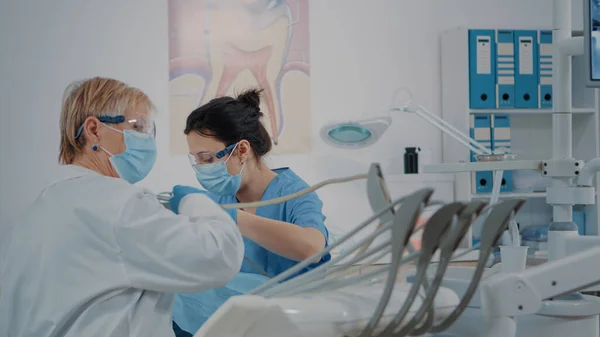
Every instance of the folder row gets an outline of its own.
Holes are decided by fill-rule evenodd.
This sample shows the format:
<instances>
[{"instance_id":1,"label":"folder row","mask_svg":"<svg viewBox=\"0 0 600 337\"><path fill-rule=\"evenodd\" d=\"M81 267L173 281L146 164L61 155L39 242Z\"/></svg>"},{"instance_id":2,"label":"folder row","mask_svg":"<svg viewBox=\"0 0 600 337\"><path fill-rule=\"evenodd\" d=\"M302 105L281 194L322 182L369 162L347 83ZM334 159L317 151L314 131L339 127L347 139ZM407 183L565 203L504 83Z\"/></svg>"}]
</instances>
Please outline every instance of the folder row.
<instances>
[{"instance_id":1,"label":"folder row","mask_svg":"<svg viewBox=\"0 0 600 337\"><path fill-rule=\"evenodd\" d=\"M511 153L510 116L506 114L470 114L470 137L496 153ZM473 186L475 186L475 193L491 193L493 185L493 177L494 175L492 171L480 171L475 172ZM513 188L512 171L504 171L501 184L501 192L512 192ZM470 156L472 162L476 162L475 153L471 151Z\"/></svg>"},{"instance_id":2,"label":"folder row","mask_svg":"<svg viewBox=\"0 0 600 337\"><path fill-rule=\"evenodd\" d=\"M470 109L529 109L552 108L552 30L469 30L469 79Z\"/></svg>"}]
</instances>

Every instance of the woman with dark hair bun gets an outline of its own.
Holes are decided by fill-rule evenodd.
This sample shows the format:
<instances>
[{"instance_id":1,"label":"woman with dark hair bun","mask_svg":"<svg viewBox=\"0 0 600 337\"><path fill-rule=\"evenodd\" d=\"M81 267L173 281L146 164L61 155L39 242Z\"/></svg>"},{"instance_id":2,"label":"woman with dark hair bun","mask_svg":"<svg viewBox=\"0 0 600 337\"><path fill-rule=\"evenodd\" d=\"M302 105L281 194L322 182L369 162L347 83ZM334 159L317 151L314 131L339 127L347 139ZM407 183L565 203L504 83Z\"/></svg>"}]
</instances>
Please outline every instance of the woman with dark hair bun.
<instances>
[{"instance_id":1,"label":"woman with dark hair bun","mask_svg":"<svg viewBox=\"0 0 600 337\"><path fill-rule=\"evenodd\" d=\"M199 183L205 190L184 186L174 186L170 209L176 212L190 194L205 193L218 204L244 203L268 200L298 192L310 186L289 168L269 169L262 158L269 153L272 147L271 138L261 122L260 97L262 89L249 89L237 96L216 98L193 111L187 119L185 130L190 153L189 157ZM322 212L322 202L314 192L284 203L252 209L244 209L232 214L244 238L245 256L240 275L232 283L248 285L259 279L276 276L323 249L328 243L328 232L324 224L325 217ZM237 286L232 294L231 287L199 294L177 296L174 312L174 320L183 330L193 333L224 300L235 293L242 293ZM299 273L303 273L329 260L328 255ZM200 303L201 309L194 309L194 303Z\"/></svg>"}]
</instances>

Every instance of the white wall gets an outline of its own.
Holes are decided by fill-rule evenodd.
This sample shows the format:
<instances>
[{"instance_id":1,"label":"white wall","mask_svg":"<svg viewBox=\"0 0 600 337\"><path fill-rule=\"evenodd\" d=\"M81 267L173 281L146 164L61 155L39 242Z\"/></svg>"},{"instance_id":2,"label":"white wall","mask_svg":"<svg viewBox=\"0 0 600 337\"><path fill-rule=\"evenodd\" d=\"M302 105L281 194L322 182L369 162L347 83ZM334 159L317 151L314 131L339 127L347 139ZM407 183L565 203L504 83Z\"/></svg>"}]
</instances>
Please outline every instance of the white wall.
<instances>
[{"instance_id":1,"label":"white wall","mask_svg":"<svg viewBox=\"0 0 600 337\"><path fill-rule=\"evenodd\" d=\"M62 93L66 85L74 80L97 75L114 77L139 87L150 95L162 113L157 122L159 129L159 159L155 170L144 183L156 191L168 190L175 184L194 184L194 179L186 158L168 158L167 11L166 1L131 0L60 0L52 1L14 0L0 2L0 235L51 178L56 171L59 139L58 120ZM358 118L388 107L394 87L410 87L415 99L435 112L440 110L439 32L454 26L524 28L550 27L552 18L551 0L317 0L310 3L312 109L315 139L313 154L306 156L288 156L271 158L272 166L289 165L311 183L330 177L365 171L369 162L380 161L388 173L399 172L404 145L416 144L430 149L434 162L441 159L441 136L439 132L413 116L398 117L378 145L363 151L341 151L325 147L317 136L320 125L332 120ZM356 203L363 188L359 185L349 189L357 196L351 200L347 189L325 200L330 211L341 210L341 202ZM574 0L575 28L581 28L581 0Z\"/></svg>"}]
</instances>

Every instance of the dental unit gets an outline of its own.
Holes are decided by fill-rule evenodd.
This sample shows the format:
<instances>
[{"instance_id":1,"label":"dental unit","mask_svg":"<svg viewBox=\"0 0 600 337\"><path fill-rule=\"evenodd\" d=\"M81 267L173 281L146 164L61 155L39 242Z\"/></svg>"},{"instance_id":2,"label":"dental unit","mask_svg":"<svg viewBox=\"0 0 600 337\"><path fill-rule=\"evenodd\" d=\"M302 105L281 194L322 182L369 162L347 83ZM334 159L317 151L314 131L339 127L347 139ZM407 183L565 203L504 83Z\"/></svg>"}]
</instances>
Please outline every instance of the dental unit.
<instances>
[{"instance_id":1,"label":"dental unit","mask_svg":"<svg viewBox=\"0 0 600 337\"><path fill-rule=\"evenodd\" d=\"M411 252L409 239L417 230L416 221L425 208L436 203L431 200L433 189L423 189L398 200L390 201L386 191L381 184L384 180L378 165L373 164L368 175L367 192L374 214L331 246L272 279L247 295L234 297L227 301L194 336L319 336L400 336L450 331L473 297L486 269L487 259L510 221L522 206L525 200L509 200L492 205L479 201L468 203L453 203L440 207L429 219L423 230L423 243L419 252ZM459 297L450 289L443 286L443 277L459 244L464 238L473 222L484 215L483 234L479 245L481 252L474 276L464 296ZM292 275L362 231L371 223L380 223L376 230L352 246L346 253L300 276L287 280ZM347 273L357 263L373 260L374 255L391 254L391 263L359 275ZM402 282L398 275L402 266L415 262L417 276L409 283ZM377 237L383 237L383 243L372 247L368 245ZM432 262L434 252L441 251L440 262ZM436 276L430 281L426 275L433 266Z\"/></svg>"}]
</instances>

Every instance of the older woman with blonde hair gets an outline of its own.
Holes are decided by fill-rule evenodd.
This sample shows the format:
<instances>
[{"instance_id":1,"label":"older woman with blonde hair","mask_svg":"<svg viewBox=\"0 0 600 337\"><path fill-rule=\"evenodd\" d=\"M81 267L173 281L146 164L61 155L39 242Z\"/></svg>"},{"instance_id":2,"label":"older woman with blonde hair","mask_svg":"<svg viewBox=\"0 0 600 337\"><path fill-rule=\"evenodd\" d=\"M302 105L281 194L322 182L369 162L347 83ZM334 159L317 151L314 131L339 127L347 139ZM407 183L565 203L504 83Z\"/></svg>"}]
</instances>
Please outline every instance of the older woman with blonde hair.
<instances>
[{"instance_id":1,"label":"older woman with blonde hair","mask_svg":"<svg viewBox=\"0 0 600 337\"><path fill-rule=\"evenodd\" d=\"M3 291L0 300L0 336L22 337L67 336L172 336L171 311L174 293L197 292L225 285L239 272L243 257L243 241L232 214L228 214L204 195L194 194L183 199L177 215L162 207L152 193L133 184L145 178L152 168L156 158L154 107L150 99L141 91L117 80L97 77L69 85L65 93L60 120L61 141L59 159L62 164L59 177L44 189L15 225L0 248L0 282Z\"/></svg>"}]
</instances>

